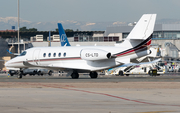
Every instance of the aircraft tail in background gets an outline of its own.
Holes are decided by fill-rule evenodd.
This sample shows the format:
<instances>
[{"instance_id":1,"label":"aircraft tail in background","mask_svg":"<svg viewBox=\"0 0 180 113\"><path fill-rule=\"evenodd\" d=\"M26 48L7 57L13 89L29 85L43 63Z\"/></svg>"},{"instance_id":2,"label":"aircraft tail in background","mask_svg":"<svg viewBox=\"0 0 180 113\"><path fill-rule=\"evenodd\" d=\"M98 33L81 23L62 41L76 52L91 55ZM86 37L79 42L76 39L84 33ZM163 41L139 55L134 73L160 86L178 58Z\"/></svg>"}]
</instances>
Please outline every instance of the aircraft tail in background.
<instances>
[{"instance_id":1,"label":"aircraft tail in background","mask_svg":"<svg viewBox=\"0 0 180 113\"><path fill-rule=\"evenodd\" d=\"M71 46L68 40L65 32L61 23L58 23L59 34L60 38L61 46Z\"/></svg>"}]
</instances>

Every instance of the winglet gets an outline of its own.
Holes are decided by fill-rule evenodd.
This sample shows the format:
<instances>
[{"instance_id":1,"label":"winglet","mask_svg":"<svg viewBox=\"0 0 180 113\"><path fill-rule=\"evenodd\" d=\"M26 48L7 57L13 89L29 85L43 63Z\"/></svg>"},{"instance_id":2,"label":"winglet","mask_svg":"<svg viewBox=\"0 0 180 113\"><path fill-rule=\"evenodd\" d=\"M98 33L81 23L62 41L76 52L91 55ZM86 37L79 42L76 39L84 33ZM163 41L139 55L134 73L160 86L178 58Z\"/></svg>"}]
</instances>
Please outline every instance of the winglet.
<instances>
[{"instance_id":1,"label":"winglet","mask_svg":"<svg viewBox=\"0 0 180 113\"><path fill-rule=\"evenodd\" d=\"M61 23L58 23L59 34L60 38L61 46L67 45L65 46L71 46L68 40L62 25Z\"/></svg>"},{"instance_id":2,"label":"winglet","mask_svg":"<svg viewBox=\"0 0 180 113\"><path fill-rule=\"evenodd\" d=\"M18 55L17 56L21 54L15 53L13 53L7 49L7 52L14 55Z\"/></svg>"},{"instance_id":3,"label":"winglet","mask_svg":"<svg viewBox=\"0 0 180 113\"><path fill-rule=\"evenodd\" d=\"M14 54L12 52L7 49L7 52L11 54Z\"/></svg>"}]
</instances>

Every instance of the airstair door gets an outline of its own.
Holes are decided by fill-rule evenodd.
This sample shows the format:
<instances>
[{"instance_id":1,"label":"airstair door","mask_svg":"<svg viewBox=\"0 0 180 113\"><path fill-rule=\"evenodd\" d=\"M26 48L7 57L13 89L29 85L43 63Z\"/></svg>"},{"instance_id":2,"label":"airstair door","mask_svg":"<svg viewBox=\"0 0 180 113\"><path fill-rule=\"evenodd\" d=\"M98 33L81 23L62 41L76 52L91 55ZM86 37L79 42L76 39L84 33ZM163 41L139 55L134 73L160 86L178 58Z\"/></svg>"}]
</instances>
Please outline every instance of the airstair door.
<instances>
[{"instance_id":1,"label":"airstair door","mask_svg":"<svg viewBox=\"0 0 180 113\"><path fill-rule=\"evenodd\" d=\"M35 51L34 49L33 56L33 64L36 65L40 65L40 58L39 60L40 49L36 49Z\"/></svg>"}]
</instances>

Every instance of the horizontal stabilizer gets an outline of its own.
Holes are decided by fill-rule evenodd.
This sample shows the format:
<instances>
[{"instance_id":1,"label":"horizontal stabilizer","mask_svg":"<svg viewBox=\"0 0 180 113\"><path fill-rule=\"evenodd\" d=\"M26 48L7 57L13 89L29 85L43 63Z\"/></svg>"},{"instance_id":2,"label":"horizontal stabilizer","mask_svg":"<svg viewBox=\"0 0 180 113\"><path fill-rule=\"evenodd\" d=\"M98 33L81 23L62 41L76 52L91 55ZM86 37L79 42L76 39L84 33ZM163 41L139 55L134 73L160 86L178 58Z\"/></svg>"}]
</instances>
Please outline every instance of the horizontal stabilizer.
<instances>
[{"instance_id":1,"label":"horizontal stabilizer","mask_svg":"<svg viewBox=\"0 0 180 113\"><path fill-rule=\"evenodd\" d=\"M130 58L123 59L119 57L117 59L116 57L116 62L125 64L130 63Z\"/></svg>"},{"instance_id":2,"label":"horizontal stabilizer","mask_svg":"<svg viewBox=\"0 0 180 113\"><path fill-rule=\"evenodd\" d=\"M132 30L128 36L127 39L133 39L144 40L148 38L153 32L156 18L156 14L144 14L140 19L133 29Z\"/></svg>"}]
</instances>

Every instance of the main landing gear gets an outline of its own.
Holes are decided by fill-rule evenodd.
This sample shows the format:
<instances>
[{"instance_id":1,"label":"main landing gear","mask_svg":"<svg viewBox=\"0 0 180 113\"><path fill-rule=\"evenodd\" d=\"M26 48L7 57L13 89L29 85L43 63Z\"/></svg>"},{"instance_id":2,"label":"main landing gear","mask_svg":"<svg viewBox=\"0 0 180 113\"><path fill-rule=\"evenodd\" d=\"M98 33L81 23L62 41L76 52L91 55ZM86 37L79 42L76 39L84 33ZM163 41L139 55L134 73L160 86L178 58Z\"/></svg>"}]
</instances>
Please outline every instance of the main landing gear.
<instances>
[{"instance_id":1,"label":"main landing gear","mask_svg":"<svg viewBox=\"0 0 180 113\"><path fill-rule=\"evenodd\" d=\"M90 72L90 77L93 78L97 78L98 77L98 73L94 71L95 72Z\"/></svg>"},{"instance_id":2,"label":"main landing gear","mask_svg":"<svg viewBox=\"0 0 180 113\"><path fill-rule=\"evenodd\" d=\"M79 75L77 71L73 71L73 73L71 75L72 79L78 79L79 77ZM98 73L94 71L95 72L90 72L89 76L92 78L97 78L98 77Z\"/></svg>"},{"instance_id":3,"label":"main landing gear","mask_svg":"<svg viewBox=\"0 0 180 113\"><path fill-rule=\"evenodd\" d=\"M79 77L79 75L77 71L74 71L71 75L72 79L78 79Z\"/></svg>"}]
</instances>

